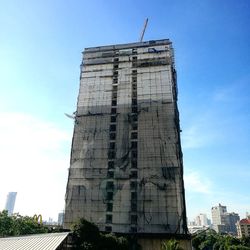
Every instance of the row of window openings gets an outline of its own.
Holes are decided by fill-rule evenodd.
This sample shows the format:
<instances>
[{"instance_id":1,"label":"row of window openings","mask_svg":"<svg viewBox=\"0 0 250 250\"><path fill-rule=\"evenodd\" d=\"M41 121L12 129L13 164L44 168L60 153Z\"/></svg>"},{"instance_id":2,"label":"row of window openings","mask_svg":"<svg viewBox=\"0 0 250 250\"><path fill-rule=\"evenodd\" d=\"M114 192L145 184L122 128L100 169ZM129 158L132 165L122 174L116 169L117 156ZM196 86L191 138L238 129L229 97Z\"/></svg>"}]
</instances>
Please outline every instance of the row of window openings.
<instances>
[{"instance_id":1,"label":"row of window openings","mask_svg":"<svg viewBox=\"0 0 250 250\"><path fill-rule=\"evenodd\" d=\"M133 226L130 228L130 232L135 233L137 232L137 227ZM112 232L112 227L110 226L105 226L105 231L108 232Z\"/></svg>"},{"instance_id":2,"label":"row of window openings","mask_svg":"<svg viewBox=\"0 0 250 250\"><path fill-rule=\"evenodd\" d=\"M134 97L132 100L132 112L137 112L137 101ZM117 104L117 99L112 100L112 101L111 105L112 103L112 108L116 108Z\"/></svg>"},{"instance_id":3,"label":"row of window openings","mask_svg":"<svg viewBox=\"0 0 250 250\"><path fill-rule=\"evenodd\" d=\"M132 118L133 122L131 124L132 130L137 130L138 128L137 120L137 116L133 116ZM112 123L116 123L116 116L111 116L110 122ZM110 125L110 130L113 130L114 132L115 128L113 127L111 127L112 125L116 126L116 124L112 124ZM132 131L133 135L131 137L132 139L137 139L135 138L134 138L135 132L136 131Z\"/></svg>"},{"instance_id":4,"label":"row of window openings","mask_svg":"<svg viewBox=\"0 0 250 250\"><path fill-rule=\"evenodd\" d=\"M133 81L132 88L132 92L137 92L137 84L134 82ZM113 85L112 92L117 92L118 86L117 85Z\"/></svg>"},{"instance_id":5,"label":"row of window openings","mask_svg":"<svg viewBox=\"0 0 250 250\"><path fill-rule=\"evenodd\" d=\"M131 203L131 212L136 212L137 210L137 202L133 201ZM107 212L113 212L113 203L107 203L107 207L106 208Z\"/></svg>"},{"instance_id":6,"label":"row of window openings","mask_svg":"<svg viewBox=\"0 0 250 250\"><path fill-rule=\"evenodd\" d=\"M118 61L119 63L119 59L117 58L114 59L113 69L116 70L119 68ZM134 62L137 61L137 57L135 56L133 57L132 58L133 63ZM132 70L132 74L137 74L137 70ZM118 72L117 73L118 75Z\"/></svg>"},{"instance_id":7,"label":"row of window openings","mask_svg":"<svg viewBox=\"0 0 250 250\"><path fill-rule=\"evenodd\" d=\"M137 170L131 170L129 178L130 177L132 179L136 179L138 178L138 174ZM113 179L114 177L114 171L110 171L113 170L113 167L108 169L110 170L107 173L107 178L109 179ZM136 169L137 167L137 162L135 163L134 161L133 164L131 162L131 167L132 169ZM135 189L136 184L131 182L131 188ZM110 187L109 185L109 189L113 189Z\"/></svg>"},{"instance_id":8,"label":"row of window openings","mask_svg":"<svg viewBox=\"0 0 250 250\"><path fill-rule=\"evenodd\" d=\"M136 191L132 191L131 194L131 207L132 205L132 204L136 204L137 202L137 193ZM108 191L107 194L107 200L109 201L113 201L113 193L112 191Z\"/></svg>"},{"instance_id":9,"label":"row of window openings","mask_svg":"<svg viewBox=\"0 0 250 250\"><path fill-rule=\"evenodd\" d=\"M132 143L131 141L131 158L136 159L137 157L137 141L133 141ZM109 149L108 155L108 159L115 159L116 157L116 153L115 149Z\"/></svg>"},{"instance_id":10,"label":"row of window openings","mask_svg":"<svg viewBox=\"0 0 250 250\"><path fill-rule=\"evenodd\" d=\"M112 141L116 139L116 131L111 131L113 132L110 132L109 137L110 141L111 139ZM132 140L136 140L138 138L137 133L138 132L135 132L131 133L131 138ZM132 141L131 144L131 148L134 149L132 148L137 148L137 143L136 141Z\"/></svg>"},{"instance_id":11,"label":"row of window openings","mask_svg":"<svg viewBox=\"0 0 250 250\"><path fill-rule=\"evenodd\" d=\"M138 173L136 167L137 169L137 164L132 164L131 162L131 170L129 176L129 177L133 179L136 178L134 179L138 178ZM107 177L110 179L113 179L114 177L114 171L111 171L115 168L113 166L111 169L110 167L107 173Z\"/></svg>"},{"instance_id":12,"label":"row of window openings","mask_svg":"<svg viewBox=\"0 0 250 250\"><path fill-rule=\"evenodd\" d=\"M113 101L112 102L111 114L116 114L117 110L117 100ZM136 105L133 105L132 108L132 113L137 113L138 111L138 109Z\"/></svg>"},{"instance_id":13,"label":"row of window openings","mask_svg":"<svg viewBox=\"0 0 250 250\"><path fill-rule=\"evenodd\" d=\"M109 129L110 133L115 133L116 131L116 124L111 124ZM131 139L137 139L138 137L138 133L134 131L132 132L131 133ZM137 127L137 124L133 124L136 125ZM112 143L113 145L113 142Z\"/></svg>"},{"instance_id":14,"label":"row of window openings","mask_svg":"<svg viewBox=\"0 0 250 250\"><path fill-rule=\"evenodd\" d=\"M115 142L110 142L108 156L109 159L115 158L116 154L115 149ZM138 144L137 141L132 141L131 144L131 149L133 150L137 149ZM131 139L137 139L137 135L133 138Z\"/></svg>"},{"instance_id":15,"label":"row of window openings","mask_svg":"<svg viewBox=\"0 0 250 250\"><path fill-rule=\"evenodd\" d=\"M132 203L132 202L136 202L137 200L137 192L133 191L135 192L131 192L131 205ZM112 201L113 199L113 192L112 191L108 191L107 194L107 199L108 201Z\"/></svg>"},{"instance_id":16,"label":"row of window openings","mask_svg":"<svg viewBox=\"0 0 250 250\"><path fill-rule=\"evenodd\" d=\"M117 88L118 86L117 85L113 85L112 94L112 100L115 99L117 99ZM137 86L136 85L132 85L132 99L135 98L137 98Z\"/></svg>"},{"instance_id":17,"label":"row of window openings","mask_svg":"<svg viewBox=\"0 0 250 250\"><path fill-rule=\"evenodd\" d=\"M107 196L107 200L113 201L111 200L113 200L113 196L114 184L113 182L107 182L106 189L107 193L108 191ZM135 181L131 181L130 183L130 187L131 191L135 191L130 194L136 194L136 192L135 192L137 189L137 182ZM133 171L132 174L134 175L133 178L137 178L137 172ZM134 201L135 199L136 198L132 199L132 198L130 199Z\"/></svg>"},{"instance_id":18,"label":"row of window openings","mask_svg":"<svg viewBox=\"0 0 250 250\"><path fill-rule=\"evenodd\" d=\"M114 176L114 172L109 170L113 170L114 169L114 165L115 165L113 160L109 161L108 162L108 167L109 171L108 171L107 175L109 178L113 178ZM137 169L137 159L133 158L132 157L131 164L131 168L133 169Z\"/></svg>"},{"instance_id":19,"label":"row of window openings","mask_svg":"<svg viewBox=\"0 0 250 250\"><path fill-rule=\"evenodd\" d=\"M111 222L112 224L112 215L111 214L107 214L106 217L106 223L110 224ZM131 224L137 224L137 215L131 215Z\"/></svg>"},{"instance_id":20,"label":"row of window openings","mask_svg":"<svg viewBox=\"0 0 250 250\"><path fill-rule=\"evenodd\" d=\"M138 118L137 114L135 115L136 114L132 114L130 118L131 126L132 126L132 130L137 130L138 126L137 122ZM112 111L111 109L112 116L111 114L110 122L112 123L116 123L116 119L117 120L115 113L116 114L116 111L114 110ZM114 125L116 124L112 124L109 126ZM113 111L114 113L112 113ZM136 113L135 111L134 113Z\"/></svg>"}]
</instances>

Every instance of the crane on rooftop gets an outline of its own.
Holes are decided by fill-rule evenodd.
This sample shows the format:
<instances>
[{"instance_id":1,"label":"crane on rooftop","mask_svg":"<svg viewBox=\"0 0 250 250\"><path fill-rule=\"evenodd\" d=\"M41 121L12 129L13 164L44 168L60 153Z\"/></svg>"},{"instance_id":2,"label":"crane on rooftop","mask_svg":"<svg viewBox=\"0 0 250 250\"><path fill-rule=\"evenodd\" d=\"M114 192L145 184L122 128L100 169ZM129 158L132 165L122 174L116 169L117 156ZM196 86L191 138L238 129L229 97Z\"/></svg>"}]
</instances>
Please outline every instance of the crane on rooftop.
<instances>
[{"instance_id":1,"label":"crane on rooftop","mask_svg":"<svg viewBox=\"0 0 250 250\"><path fill-rule=\"evenodd\" d=\"M142 32L140 38L139 42L142 42L143 40L144 35L148 22L148 18L146 18Z\"/></svg>"}]
</instances>

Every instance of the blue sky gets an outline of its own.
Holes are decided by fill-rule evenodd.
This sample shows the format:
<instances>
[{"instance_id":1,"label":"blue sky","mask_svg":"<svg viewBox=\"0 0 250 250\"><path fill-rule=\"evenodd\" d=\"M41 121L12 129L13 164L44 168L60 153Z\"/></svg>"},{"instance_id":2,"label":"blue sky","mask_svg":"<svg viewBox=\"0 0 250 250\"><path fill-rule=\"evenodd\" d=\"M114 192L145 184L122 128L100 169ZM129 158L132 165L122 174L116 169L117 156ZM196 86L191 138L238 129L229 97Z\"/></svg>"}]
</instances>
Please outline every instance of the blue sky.
<instances>
[{"instance_id":1,"label":"blue sky","mask_svg":"<svg viewBox=\"0 0 250 250\"><path fill-rule=\"evenodd\" d=\"M210 208L220 203L228 206L228 210L238 212L243 217L246 211L250 211L249 181L250 149L250 97L250 4L249 0L185 0L169 1L158 0L154 1L130 0L126 1L102 0L83 1L47 0L0 1L0 154L1 158L0 193L0 209L4 207L7 191L18 191L15 211L26 214L42 213L45 219L49 217L57 218L57 213L63 209L69 163L70 149L74 122L63 115L75 111L79 85L79 72L81 60L81 53L85 47L132 42L138 41L146 16L150 20L143 40L170 38L173 42L178 76L179 102L184 160L187 212L190 220L199 213L206 213L211 218Z\"/></svg>"}]
</instances>

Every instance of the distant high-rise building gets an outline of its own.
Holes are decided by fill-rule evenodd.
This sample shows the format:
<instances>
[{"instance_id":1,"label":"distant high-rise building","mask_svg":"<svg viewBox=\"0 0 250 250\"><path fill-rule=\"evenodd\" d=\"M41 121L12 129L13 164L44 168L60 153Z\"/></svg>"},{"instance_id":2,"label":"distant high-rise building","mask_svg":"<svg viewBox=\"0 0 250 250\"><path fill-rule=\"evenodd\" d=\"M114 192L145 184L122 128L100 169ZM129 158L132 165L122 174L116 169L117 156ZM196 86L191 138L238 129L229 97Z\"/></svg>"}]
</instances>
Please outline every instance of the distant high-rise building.
<instances>
[{"instance_id":1,"label":"distant high-rise building","mask_svg":"<svg viewBox=\"0 0 250 250\"><path fill-rule=\"evenodd\" d=\"M12 215L14 210L15 203L17 192L9 192L7 196L6 202L5 209L6 210L8 211L8 215Z\"/></svg>"},{"instance_id":2,"label":"distant high-rise building","mask_svg":"<svg viewBox=\"0 0 250 250\"><path fill-rule=\"evenodd\" d=\"M195 224L198 226L208 226L208 220L206 214L199 214L195 219Z\"/></svg>"},{"instance_id":3,"label":"distant high-rise building","mask_svg":"<svg viewBox=\"0 0 250 250\"><path fill-rule=\"evenodd\" d=\"M227 233L236 234L237 232L236 226L236 222L240 220L240 218L238 214L233 212L228 214L226 206L222 206L220 203L219 206L214 207L213 206L211 210L212 214L212 220L214 229L218 232L223 233Z\"/></svg>"},{"instance_id":4,"label":"distant high-rise building","mask_svg":"<svg viewBox=\"0 0 250 250\"><path fill-rule=\"evenodd\" d=\"M146 244L153 244L153 239L168 237L188 238L184 191L182 154L180 140L179 114L177 106L177 91L176 72L174 66L174 55L171 40L162 40L88 48L83 53L77 110L75 114L75 125L72 145L71 158L66 196L64 227L69 228L71 224L81 217L96 223L101 231L128 234L134 235ZM160 239L158 244L160 249Z\"/></svg>"},{"instance_id":5,"label":"distant high-rise building","mask_svg":"<svg viewBox=\"0 0 250 250\"><path fill-rule=\"evenodd\" d=\"M227 210L226 206L222 206L220 203L219 206L212 207L211 211L212 215L212 221L213 225L218 225L225 224L224 215L226 212L227 214Z\"/></svg>"},{"instance_id":6,"label":"distant high-rise building","mask_svg":"<svg viewBox=\"0 0 250 250\"><path fill-rule=\"evenodd\" d=\"M63 225L64 219L64 212L62 212L58 214L58 225Z\"/></svg>"}]
</instances>

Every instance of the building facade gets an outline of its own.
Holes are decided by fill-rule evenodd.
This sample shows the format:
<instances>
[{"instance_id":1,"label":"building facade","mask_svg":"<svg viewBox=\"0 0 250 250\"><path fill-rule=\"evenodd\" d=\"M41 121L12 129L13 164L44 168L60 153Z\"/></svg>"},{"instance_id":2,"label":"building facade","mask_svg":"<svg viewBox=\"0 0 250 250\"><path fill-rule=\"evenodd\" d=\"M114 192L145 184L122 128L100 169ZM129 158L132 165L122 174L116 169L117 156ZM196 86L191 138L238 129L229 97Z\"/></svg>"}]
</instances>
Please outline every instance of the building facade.
<instances>
[{"instance_id":1,"label":"building facade","mask_svg":"<svg viewBox=\"0 0 250 250\"><path fill-rule=\"evenodd\" d=\"M243 219L239 221L236 224L237 229L237 233L238 237L242 238L243 237L250 237L250 219Z\"/></svg>"},{"instance_id":2,"label":"building facade","mask_svg":"<svg viewBox=\"0 0 250 250\"><path fill-rule=\"evenodd\" d=\"M5 209L6 210L8 211L8 215L12 215L13 214L16 198L17 192L9 192L7 196L6 202Z\"/></svg>"},{"instance_id":3,"label":"building facade","mask_svg":"<svg viewBox=\"0 0 250 250\"><path fill-rule=\"evenodd\" d=\"M78 218L83 217L97 224L101 231L140 235L153 234L187 235L187 228L183 176L183 168L180 138L179 115L177 105L177 96L176 73L174 66L174 55L171 42L167 39L154 41L88 48L83 53L83 59L81 67L80 86L72 145L71 158L66 195L64 227L69 228Z\"/></svg>"}]
</instances>

